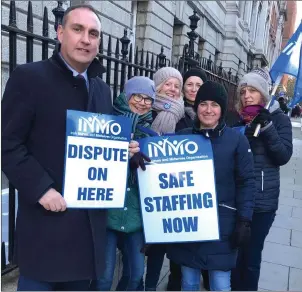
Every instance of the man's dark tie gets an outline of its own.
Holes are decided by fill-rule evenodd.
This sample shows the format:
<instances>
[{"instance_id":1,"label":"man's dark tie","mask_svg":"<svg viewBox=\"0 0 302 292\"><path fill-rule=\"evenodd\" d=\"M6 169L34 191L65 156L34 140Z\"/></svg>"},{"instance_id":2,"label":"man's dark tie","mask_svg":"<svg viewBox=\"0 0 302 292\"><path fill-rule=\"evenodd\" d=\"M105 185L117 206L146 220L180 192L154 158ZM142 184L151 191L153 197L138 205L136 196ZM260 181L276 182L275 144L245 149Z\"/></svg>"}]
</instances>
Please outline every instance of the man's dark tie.
<instances>
[{"instance_id":1,"label":"man's dark tie","mask_svg":"<svg viewBox=\"0 0 302 292\"><path fill-rule=\"evenodd\" d=\"M79 79L84 79L85 80L84 76L80 74L79 74L75 77Z\"/></svg>"},{"instance_id":2,"label":"man's dark tie","mask_svg":"<svg viewBox=\"0 0 302 292\"><path fill-rule=\"evenodd\" d=\"M88 91L88 85L86 80L84 76L80 74L78 74L75 78L84 80L85 82L85 84Z\"/></svg>"}]
</instances>

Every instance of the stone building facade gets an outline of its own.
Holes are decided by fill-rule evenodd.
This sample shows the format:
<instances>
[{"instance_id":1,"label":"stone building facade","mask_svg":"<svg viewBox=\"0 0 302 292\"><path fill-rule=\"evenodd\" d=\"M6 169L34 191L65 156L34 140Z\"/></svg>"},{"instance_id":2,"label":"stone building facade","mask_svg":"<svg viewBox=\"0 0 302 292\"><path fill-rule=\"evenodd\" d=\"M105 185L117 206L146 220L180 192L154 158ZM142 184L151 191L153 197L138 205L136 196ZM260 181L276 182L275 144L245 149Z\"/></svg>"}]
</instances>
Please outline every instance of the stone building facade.
<instances>
[{"instance_id":1,"label":"stone building facade","mask_svg":"<svg viewBox=\"0 0 302 292\"><path fill-rule=\"evenodd\" d=\"M200 19L196 31L198 35L194 49L201 57L210 58L219 66L222 61L222 65L226 72L230 69L234 75L238 72L239 77L254 66L270 67L279 54L282 42L282 36L286 14L286 1L155 1L97 1L74 0L70 1L63 1L63 7L86 2L96 8L101 18L104 37L104 47L106 49L109 33L112 37L112 47L114 48L117 40L123 36L123 32L126 27L132 44L142 50L159 54L162 45L164 49L164 53L174 64L182 54L184 45L188 43L188 35L190 22L189 18L195 10ZM34 33L41 34L43 10L45 6L49 8L50 25L49 29L50 37L55 37L54 26L54 16L51 11L57 6L57 1L32 1L34 20ZM26 30L26 17L28 1L16 1L17 13L17 27ZM6 81L7 76L8 52L8 34L2 33L2 67L4 74L2 82ZM18 63L24 63L26 50L24 39L18 39ZM2 23L7 25L9 17L9 1L2 1ZM37 57L33 61L40 59L40 52ZM34 50L40 50L36 46Z\"/></svg>"},{"instance_id":2,"label":"stone building facade","mask_svg":"<svg viewBox=\"0 0 302 292\"><path fill-rule=\"evenodd\" d=\"M287 4L287 19L285 23L284 28L282 43L282 49L284 49L288 42L291 37L295 31L296 18L297 12L297 1L288 1ZM284 75L282 79L283 90L286 91L286 89L288 81L288 75Z\"/></svg>"},{"instance_id":3,"label":"stone building facade","mask_svg":"<svg viewBox=\"0 0 302 292\"><path fill-rule=\"evenodd\" d=\"M296 18L297 14L297 1L287 1L287 19L284 24L284 29L282 43L282 49L284 48L295 31Z\"/></svg>"}]
</instances>

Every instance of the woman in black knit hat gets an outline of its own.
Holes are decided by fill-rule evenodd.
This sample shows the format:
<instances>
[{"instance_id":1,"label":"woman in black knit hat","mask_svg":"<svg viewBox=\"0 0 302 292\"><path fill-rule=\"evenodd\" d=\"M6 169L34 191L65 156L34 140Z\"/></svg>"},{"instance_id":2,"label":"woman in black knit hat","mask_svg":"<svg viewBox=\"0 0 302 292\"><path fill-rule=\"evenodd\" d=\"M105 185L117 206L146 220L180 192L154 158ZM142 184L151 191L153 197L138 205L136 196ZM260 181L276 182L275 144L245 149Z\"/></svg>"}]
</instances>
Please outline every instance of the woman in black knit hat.
<instances>
[{"instance_id":1,"label":"woman in black knit hat","mask_svg":"<svg viewBox=\"0 0 302 292\"><path fill-rule=\"evenodd\" d=\"M185 114L183 118L177 123L176 128L176 132L193 126L193 122L196 117L196 113L194 109L194 104L197 93L199 89L207 80L207 76L205 72L201 69L196 68L192 68L185 73L183 77L183 94L185 110ZM180 291L181 287L181 267L170 260L170 272L168 284L167 291ZM204 289L209 290L209 282L208 275L207 271L202 271Z\"/></svg>"},{"instance_id":2,"label":"woman in black knit hat","mask_svg":"<svg viewBox=\"0 0 302 292\"><path fill-rule=\"evenodd\" d=\"M197 92L202 85L207 81L207 76L205 72L201 69L196 68L192 68L185 73L183 79L183 89L184 99L185 113L183 118L177 123L176 128L176 132L189 127L193 127L193 121L196 115L196 114L193 108Z\"/></svg>"},{"instance_id":3,"label":"woman in black knit hat","mask_svg":"<svg viewBox=\"0 0 302 292\"><path fill-rule=\"evenodd\" d=\"M252 217L254 205L255 183L253 168L253 158L247 138L237 130L227 127L224 120L227 107L227 94L223 86L215 82L208 81L198 90L193 108L197 114L192 128L181 131L176 134L191 134L202 135L211 141L213 151L215 175L215 183L218 207L220 241L195 242L171 244L167 245L167 257L181 267L181 291L200 291L200 270L208 270L209 274L210 287L211 291L226 291L231 290L231 271L236 265L238 247L247 242L250 236L250 222Z\"/></svg>"}]
</instances>

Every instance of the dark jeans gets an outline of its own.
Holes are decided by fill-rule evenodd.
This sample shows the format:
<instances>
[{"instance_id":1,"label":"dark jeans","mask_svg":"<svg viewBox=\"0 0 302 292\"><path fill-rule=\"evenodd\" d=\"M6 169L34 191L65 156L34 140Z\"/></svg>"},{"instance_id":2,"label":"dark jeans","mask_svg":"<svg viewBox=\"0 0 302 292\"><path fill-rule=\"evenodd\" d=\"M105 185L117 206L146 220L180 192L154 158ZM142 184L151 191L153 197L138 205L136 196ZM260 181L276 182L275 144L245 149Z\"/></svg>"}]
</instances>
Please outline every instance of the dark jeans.
<instances>
[{"instance_id":1,"label":"dark jeans","mask_svg":"<svg viewBox=\"0 0 302 292\"><path fill-rule=\"evenodd\" d=\"M148 258L147 261L147 269L145 281L145 290L148 291L156 291L156 289L159 279L164 259L166 252L166 245L162 244L153 244L149 249L147 253Z\"/></svg>"},{"instance_id":2,"label":"dark jeans","mask_svg":"<svg viewBox=\"0 0 302 292\"><path fill-rule=\"evenodd\" d=\"M90 280L75 281L67 282L51 282L39 281L28 278L24 276L20 275L19 278L18 284L17 291L87 291L89 288Z\"/></svg>"},{"instance_id":3,"label":"dark jeans","mask_svg":"<svg viewBox=\"0 0 302 292\"><path fill-rule=\"evenodd\" d=\"M260 273L262 254L265 239L268 234L274 220L275 216L275 211L271 212L254 213L251 225L251 238L249 244L239 249L236 268L232 272L232 291L258 291L258 284Z\"/></svg>"},{"instance_id":4,"label":"dark jeans","mask_svg":"<svg viewBox=\"0 0 302 292\"><path fill-rule=\"evenodd\" d=\"M112 285L115 267L116 265L116 249L118 246L121 247L123 258L123 267L125 267L126 275L118 285L116 290L132 291L136 290L139 285L144 274L144 254L140 252L144 244L144 239L142 231L131 233L124 233L116 231L111 230L107 230L106 262L106 268L103 275L100 279L92 281L91 285L90 290L95 291L110 291ZM124 255L128 255L125 258Z\"/></svg>"},{"instance_id":5,"label":"dark jeans","mask_svg":"<svg viewBox=\"0 0 302 292\"><path fill-rule=\"evenodd\" d=\"M122 256L123 266L122 275L118 284L116 288L116 291L126 291L130 278L131 275L129 267L129 258L127 252L122 252L123 255ZM144 281L143 276L140 281L139 285L136 289L136 291L144 291ZM124 245L123 247L120 243L118 246L118 247L121 251L124 250Z\"/></svg>"},{"instance_id":6,"label":"dark jeans","mask_svg":"<svg viewBox=\"0 0 302 292\"><path fill-rule=\"evenodd\" d=\"M167 289L167 291L181 291L181 266L177 264L170 260L170 272L168 284Z\"/></svg>"}]
</instances>

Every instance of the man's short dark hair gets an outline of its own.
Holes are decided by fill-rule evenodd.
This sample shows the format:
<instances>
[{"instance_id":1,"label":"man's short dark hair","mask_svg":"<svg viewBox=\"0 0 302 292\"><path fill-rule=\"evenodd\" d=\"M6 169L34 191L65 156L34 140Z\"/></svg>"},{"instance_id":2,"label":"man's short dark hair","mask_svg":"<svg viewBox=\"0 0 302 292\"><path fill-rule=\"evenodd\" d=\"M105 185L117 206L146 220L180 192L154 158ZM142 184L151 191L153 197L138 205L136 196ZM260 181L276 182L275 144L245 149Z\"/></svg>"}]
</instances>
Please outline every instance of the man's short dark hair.
<instances>
[{"instance_id":1,"label":"man's short dark hair","mask_svg":"<svg viewBox=\"0 0 302 292\"><path fill-rule=\"evenodd\" d=\"M99 15L98 15L96 10L90 5L86 4L79 4L77 5L71 6L67 8L64 14L62 21L62 26L65 27L67 21L68 15L71 11L82 8L83 9L87 9L91 11L96 15L100 22L101 24L101 21Z\"/></svg>"}]
</instances>

